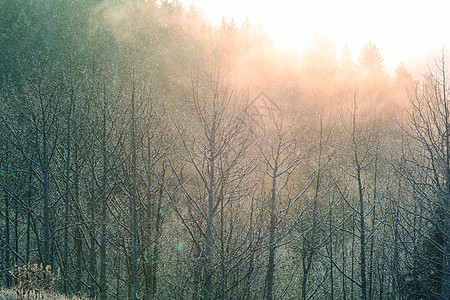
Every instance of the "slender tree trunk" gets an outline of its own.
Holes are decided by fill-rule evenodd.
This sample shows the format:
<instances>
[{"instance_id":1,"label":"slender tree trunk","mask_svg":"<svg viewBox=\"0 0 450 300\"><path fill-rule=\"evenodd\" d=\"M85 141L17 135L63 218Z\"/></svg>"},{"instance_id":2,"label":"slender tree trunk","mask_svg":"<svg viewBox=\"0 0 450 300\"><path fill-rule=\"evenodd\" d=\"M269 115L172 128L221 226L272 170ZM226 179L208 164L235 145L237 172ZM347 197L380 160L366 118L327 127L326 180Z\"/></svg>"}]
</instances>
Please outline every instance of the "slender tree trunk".
<instances>
[{"instance_id":1,"label":"slender tree trunk","mask_svg":"<svg viewBox=\"0 0 450 300\"><path fill-rule=\"evenodd\" d=\"M131 130L132 164L132 190L131 201L132 243L132 295L132 299L139 299L138 290L138 271L137 238L137 195L137 157L136 132L136 122L135 99L135 91L134 80L133 82L133 88L131 100L131 110L132 126Z\"/></svg>"},{"instance_id":2,"label":"slender tree trunk","mask_svg":"<svg viewBox=\"0 0 450 300\"><path fill-rule=\"evenodd\" d=\"M156 296L158 286L157 285L157 276L156 276L159 265L160 240L162 229L162 212L161 212L163 197L164 190L165 172L165 167L163 162L163 168L161 176L160 184L158 194L158 200L156 214L154 237L153 243L152 268L151 281L152 291L152 295L154 299Z\"/></svg>"},{"instance_id":3,"label":"slender tree trunk","mask_svg":"<svg viewBox=\"0 0 450 300\"><path fill-rule=\"evenodd\" d=\"M442 279L441 296L443 299L450 300L450 225L447 223L443 225L443 227L444 225L444 250L442 256L443 256L442 261L443 259L442 266ZM449 205L447 203L447 212L444 213L449 215ZM448 216L447 221L450 219Z\"/></svg>"},{"instance_id":4,"label":"slender tree trunk","mask_svg":"<svg viewBox=\"0 0 450 300\"><path fill-rule=\"evenodd\" d=\"M276 247L277 249L276 240L276 226L277 222L276 199L277 177L278 168L277 170L277 160L273 169L272 180L272 184L270 204L270 216L269 239L269 255L267 268L266 283L266 300L274 300L274 293L273 289L274 281L275 259Z\"/></svg>"},{"instance_id":5,"label":"slender tree trunk","mask_svg":"<svg viewBox=\"0 0 450 300\"><path fill-rule=\"evenodd\" d=\"M334 259L333 254L333 234L332 236L333 231L333 227L332 208L332 203L331 196L329 196L329 201L330 199L329 206L329 234L330 260L330 299L333 300L334 298L334 284L333 267L333 263Z\"/></svg>"},{"instance_id":6,"label":"slender tree trunk","mask_svg":"<svg viewBox=\"0 0 450 300\"><path fill-rule=\"evenodd\" d=\"M78 143L75 143L74 154L74 202L76 215L75 216L74 239L75 255L75 290L77 295L81 295L82 279L82 237L81 227L82 217L82 211L81 209L82 205L80 195L80 173L81 169L79 160L79 147Z\"/></svg>"},{"instance_id":7,"label":"slender tree trunk","mask_svg":"<svg viewBox=\"0 0 450 300\"><path fill-rule=\"evenodd\" d=\"M254 271L254 254L255 252L252 248L250 256L249 263L248 271L246 275L246 282L243 299L249 300L250 298L251 300L251 283L252 275Z\"/></svg>"},{"instance_id":8,"label":"slender tree trunk","mask_svg":"<svg viewBox=\"0 0 450 300\"><path fill-rule=\"evenodd\" d=\"M400 282L401 276L399 268L399 247L398 226L398 212L396 208L393 209L396 209L394 219L393 225L394 235L394 247L393 252L394 250L393 261L393 299L398 299L397 294L399 292L400 288Z\"/></svg>"},{"instance_id":9,"label":"slender tree trunk","mask_svg":"<svg viewBox=\"0 0 450 300\"><path fill-rule=\"evenodd\" d=\"M158 266L159 252L159 240L161 229L161 214L160 210L161 208L164 190L165 172L165 162L162 163L162 172L158 181L158 201L156 204L152 198L152 191L151 187L156 179L149 175L153 172L150 133L148 133L147 144L147 159L148 163L147 167L147 202L149 206L147 213L149 238L151 245L150 249L151 254L148 258L149 261L146 261L144 270L145 274L145 283L147 292L147 299L153 299L156 297L157 289L157 279L156 274Z\"/></svg>"},{"instance_id":10,"label":"slender tree trunk","mask_svg":"<svg viewBox=\"0 0 450 300\"><path fill-rule=\"evenodd\" d=\"M101 201L102 205L101 212L101 230L100 253L100 287L101 299L103 300L107 298L107 292L106 269L106 255L108 239L107 238L107 227L106 229L107 221L107 183L108 161L107 144L106 146L107 138L107 128L106 87L104 90L104 96L102 112L102 139L101 143L102 161L102 174Z\"/></svg>"},{"instance_id":11,"label":"slender tree trunk","mask_svg":"<svg viewBox=\"0 0 450 300\"><path fill-rule=\"evenodd\" d=\"M4 198L4 202L5 212L4 210L5 218L5 227L4 236L5 244L2 246L4 251L4 259L5 263L3 272L4 274L4 279L6 288L11 286L11 277L9 271L11 270L10 243L10 208L9 206L10 202L10 198L5 188L3 192Z\"/></svg>"},{"instance_id":12,"label":"slender tree trunk","mask_svg":"<svg viewBox=\"0 0 450 300\"><path fill-rule=\"evenodd\" d=\"M209 159L209 174L208 197L208 213L207 217L206 240L206 248L205 277L205 298L209 300L213 299L212 267L213 263L213 228L215 188L215 146L214 133L213 133L210 140Z\"/></svg>"},{"instance_id":13,"label":"slender tree trunk","mask_svg":"<svg viewBox=\"0 0 450 300\"><path fill-rule=\"evenodd\" d=\"M89 232L90 236L89 247L89 280L90 298L94 298L96 296L96 292L97 284L96 286L97 269L96 265L97 261L96 247L97 243L96 230L97 232L97 225L95 221L98 218L95 207L96 206L95 199L95 188L96 187L92 186L92 197L89 204L89 213L90 211L89 218L90 218L89 223Z\"/></svg>"},{"instance_id":14,"label":"slender tree trunk","mask_svg":"<svg viewBox=\"0 0 450 300\"><path fill-rule=\"evenodd\" d=\"M366 244L365 221L365 215L364 204L363 189L361 175L361 171L358 163L357 170L357 177L359 193L359 204L360 208L359 212L360 226L360 265L361 287L361 294L362 300L367 300L367 289L366 266Z\"/></svg>"},{"instance_id":15,"label":"slender tree trunk","mask_svg":"<svg viewBox=\"0 0 450 300\"><path fill-rule=\"evenodd\" d=\"M323 135L322 128L322 120L320 126L319 153L317 170L316 183L314 194L313 202L312 215L312 222L311 231L308 237L303 239L304 253L302 257L303 267L302 290L302 299L305 300L307 299L307 291L308 277L309 277L313 261L316 244L316 237L317 233L316 228L318 227L317 222L317 216L319 196L321 180L321 171L322 163L321 165L322 155L322 141Z\"/></svg>"},{"instance_id":16,"label":"slender tree trunk","mask_svg":"<svg viewBox=\"0 0 450 300\"><path fill-rule=\"evenodd\" d=\"M345 238L345 234L342 234L342 240L341 238L342 248L342 271L343 269L342 276L342 292L343 298L341 299L345 300L347 299L346 284L346 279L344 275L346 271L346 251ZM344 220L346 219L345 212L345 203L346 202L342 201L342 220L346 221Z\"/></svg>"},{"instance_id":17,"label":"slender tree trunk","mask_svg":"<svg viewBox=\"0 0 450 300\"><path fill-rule=\"evenodd\" d=\"M444 141L445 145L444 165L445 167L445 194L442 200L443 202L442 222L443 242L442 267L441 297L446 300L450 300L450 223L449 225L450 219L450 116L449 105L447 97L447 90L446 69L444 59L442 59L442 100L444 105L445 123Z\"/></svg>"},{"instance_id":18,"label":"slender tree trunk","mask_svg":"<svg viewBox=\"0 0 450 300\"><path fill-rule=\"evenodd\" d=\"M374 284L373 282L374 264L373 260L374 252L374 239L372 236L370 241L369 260L369 277L368 298L372 300L373 294L373 288ZM374 169L374 178L373 201L373 211L371 223L371 232L373 233L375 230L376 212L376 208L375 206L377 198L377 189L378 161L378 156L379 155L375 156Z\"/></svg>"},{"instance_id":19,"label":"slender tree trunk","mask_svg":"<svg viewBox=\"0 0 450 300\"><path fill-rule=\"evenodd\" d=\"M192 299L199 299L199 288L201 280L201 271L200 267L196 264L194 264L193 267L193 286ZM201 255L199 250L196 254L195 252L195 256L198 257Z\"/></svg>"},{"instance_id":20,"label":"slender tree trunk","mask_svg":"<svg viewBox=\"0 0 450 300\"><path fill-rule=\"evenodd\" d=\"M31 171L29 177L28 181L27 200L27 217L26 238L26 263L30 262L30 250L31 236L30 238L31 231L32 221L31 223L32 215L31 203L32 191L32 184L31 179L32 181L32 176Z\"/></svg>"},{"instance_id":21,"label":"slender tree trunk","mask_svg":"<svg viewBox=\"0 0 450 300\"><path fill-rule=\"evenodd\" d=\"M353 167L356 172L354 175L357 182L358 188L358 193L359 207L358 216L360 225L359 228L360 233L359 237L360 247L360 274L361 300L367 300L367 288L366 265L366 236L364 192L364 188L362 180L361 172L362 170L360 158L359 156L360 146L357 139L357 123L356 114L357 110L356 103L356 99L355 97L354 102L352 118L352 131L351 136L353 147Z\"/></svg>"},{"instance_id":22,"label":"slender tree trunk","mask_svg":"<svg viewBox=\"0 0 450 300\"><path fill-rule=\"evenodd\" d=\"M18 202L16 201L14 201L14 257L13 261L14 265L18 265L19 263L19 238L20 240L19 233L19 213Z\"/></svg>"},{"instance_id":23,"label":"slender tree trunk","mask_svg":"<svg viewBox=\"0 0 450 300\"><path fill-rule=\"evenodd\" d=\"M225 227L224 218L224 205L223 184L220 189L220 192L219 199L221 207L220 208L220 231L221 253L221 271L220 292L220 298L221 300L225 300L226 277L226 256L225 251L226 247L225 242L226 244L224 233L224 225Z\"/></svg>"},{"instance_id":24,"label":"slender tree trunk","mask_svg":"<svg viewBox=\"0 0 450 300\"><path fill-rule=\"evenodd\" d=\"M307 298L307 281L309 274L309 263L306 261L308 260L306 256L308 256L308 254L306 250L304 252L303 250L302 261L302 266L303 270L302 275L301 294L301 298L302 300L306 300ZM306 245L305 238L303 242L304 245L302 246L306 247L305 243Z\"/></svg>"},{"instance_id":25,"label":"slender tree trunk","mask_svg":"<svg viewBox=\"0 0 450 300\"><path fill-rule=\"evenodd\" d=\"M65 176L64 183L65 187L64 204L64 233L63 256L63 265L64 283L63 288L66 295L68 291L68 280L69 266L68 262L69 252L69 233L68 233L71 220L69 219L70 213L69 208L70 210L70 167L71 169L70 160L70 149L71 145L70 141L71 137L70 128L70 113L67 120L66 145L66 153L65 158L66 162L65 167Z\"/></svg>"},{"instance_id":26,"label":"slender tree trunk","mask_svg":"<svg viewBox=\"0 0 450 300\"><path fill-rule=\"evenodd\" d=\"M354 279L355 267L355 226L356 218L355 213L353 213L352 220L352 232L351 251L351 278ZM355 283L351 282L351 288L350 295L350 299L355 299L354 296L354 284Z\"/></svg>"},{"instance_id":27,"label":"slender tree trunk","mask_svg":"<svg viewBox=\"0 0 450 300\"><path fill-rule=\"evenodd\" d=\"M43 263L45 267L46 266L50 265L50 246L51 242L50 231L50 221L49 216L50 212L49 195L49 174L48 157L46 125L44 121L43 132L43 147L42 151L43 157L42 166L43 176L42 181L43 213L44 238L44 247L43 251L44 259Z\"/></svg>"}]
</instances>

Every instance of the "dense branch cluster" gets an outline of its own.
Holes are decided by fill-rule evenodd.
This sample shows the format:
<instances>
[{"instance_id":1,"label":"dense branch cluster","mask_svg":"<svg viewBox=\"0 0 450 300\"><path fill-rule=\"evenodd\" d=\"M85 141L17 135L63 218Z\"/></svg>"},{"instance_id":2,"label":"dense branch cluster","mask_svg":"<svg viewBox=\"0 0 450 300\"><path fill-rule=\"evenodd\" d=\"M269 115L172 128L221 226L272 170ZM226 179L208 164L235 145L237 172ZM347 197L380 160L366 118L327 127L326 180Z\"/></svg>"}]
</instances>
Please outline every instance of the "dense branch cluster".
<instances>
[{"instance_id":1,"label":"dense branch cluster","mask_svg":"<svg viewBox=\"0 0 450 300\"><path fill-rule=\"evenodd\" d=\"M450 299L450 112L445 58L437 59L435 68L416 82L401 62L393 79L384 69L380 51L372 42L365 45L356 64L347 45L340 55L329 37L319 37L299 56L278 51L261 28L246 21L240 26L225 19L218 28L208 24L194 7L187 9L176 1L40 1L23 0L0 2L0 230L0 287L11 288L28 279L19 271L31 265L60 271L57 280L41 275L42 289L50 285L64 294L106 299Z\"/></svg>"}]
</instances>

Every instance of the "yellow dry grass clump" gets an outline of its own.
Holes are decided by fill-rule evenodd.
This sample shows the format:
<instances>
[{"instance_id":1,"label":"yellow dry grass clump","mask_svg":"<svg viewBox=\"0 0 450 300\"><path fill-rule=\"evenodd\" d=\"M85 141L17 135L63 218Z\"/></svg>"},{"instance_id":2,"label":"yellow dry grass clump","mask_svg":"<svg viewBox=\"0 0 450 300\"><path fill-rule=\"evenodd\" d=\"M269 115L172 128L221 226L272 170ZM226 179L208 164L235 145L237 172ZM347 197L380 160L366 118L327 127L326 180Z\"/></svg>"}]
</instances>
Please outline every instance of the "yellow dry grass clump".
<instances>
[{"instance_id":1,"label":"yellow dry grass clump","mask_svg":"<svg viewBox=\"0 0 450 300\"><path fill-rule=\"evenodd\" d=\"M54 271L52 270L51 266L42 267L44 265L32 264L29 263L22 266L15 267L10 273L13 281L14 287L10 289L0 289L0 300L82 300L82 298L74 297L67 297L57 293L57 282L60 277L60 270Z\"/></svg>"},{"instance_id":2,"label":"yellow dry grass clump","mask_svg":"<svg viewBox=\"0 0 450 300\"><path fill-rule=\"evenodd\" d=\"M44 291L30 291L24 295L19 295L16 290L12 289L0 289L0 300L84 300L87 298L80 298L75 296L69 297L53 292L52 293Z\"/></svg>"}]
</instances>

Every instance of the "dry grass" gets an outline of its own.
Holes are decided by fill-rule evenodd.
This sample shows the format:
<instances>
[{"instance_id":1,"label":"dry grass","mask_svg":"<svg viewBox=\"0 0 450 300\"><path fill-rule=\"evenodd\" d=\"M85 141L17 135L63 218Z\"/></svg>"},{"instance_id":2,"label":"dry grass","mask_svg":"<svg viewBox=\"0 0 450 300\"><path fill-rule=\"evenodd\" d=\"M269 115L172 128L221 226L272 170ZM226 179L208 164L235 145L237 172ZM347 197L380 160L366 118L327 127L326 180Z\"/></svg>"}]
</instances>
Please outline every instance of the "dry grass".
<instances>
[{"instance_id":1,"label":"dry grass","mask_svg":"<svg viewBox=\"0 0 450 300\"><path fill-rule=\"evenodd\" d=\"M69 297L60 294L41 291L37 292L33 291L29 291L25 294L19 294L16 290L12 289L0 289L0 300L86 300L86 298L80 298L75 296Z\"/></svg>"},{"instance_id":2,"label":"dry grass","mask_svg":"<svg viewBox=\"0 0 450 300\"><path fill-rule=\"evenodd\" d=\"M86 300L86 298L80 298L75 296L69 297L58 293L56 288L58 280L60 279L60 273L58 268L56 271L52 270L51 266L46 266L28 263L23 265L14 267L10 272L12 278L15 285L12 289L4 289L0 288L0 300Z\"/></svg>"}]
</instances>

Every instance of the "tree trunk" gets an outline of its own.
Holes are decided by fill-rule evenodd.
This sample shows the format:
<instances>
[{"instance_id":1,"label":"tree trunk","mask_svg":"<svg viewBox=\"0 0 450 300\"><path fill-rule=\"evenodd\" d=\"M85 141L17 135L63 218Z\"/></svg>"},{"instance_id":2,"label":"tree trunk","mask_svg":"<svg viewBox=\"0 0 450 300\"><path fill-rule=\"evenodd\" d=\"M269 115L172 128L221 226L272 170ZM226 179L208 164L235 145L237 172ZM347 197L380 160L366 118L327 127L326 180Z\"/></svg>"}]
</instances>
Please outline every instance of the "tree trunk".
<instances>
[{"instance_id":1,"label":"tree trunk","mask_svg":"<svg viewBox=\"0 0 450 300\"><path fill-rule=\"evenodd\" d=\"M367 300L367 290L366 267L366 244L365 221L365 215L364 204L363 189L361 175L361 170L359 164L357 166L357 177L359 193L359 204L360 208L359 212L360 226L360 265L361 287L361 296L362 300Z\"/></svg>"},{"instance_id":2,"label":"tree trunk","mask_svg":"<svg viewBox=\"0 0 450 300\"><path fill-rule=\"evenodd\" d=\"M10 215L9 217L10 210L9 206L10 200L10 198L5 188L4 190L4 202L5 212L4 210L5 218L4 245L2 246L4 249L4 259L5 263L3 272L4 274L4 282L6 287L10 287L11 285L11 277L10 272L11 268L10 245Z\"/></svg>"},{"instance_id":3,"label":"tree trunk","mask_svg":"<svg viewBox=\"0 0 450 300\"><path fill-rule=\"evenodd\" d=\"M136 122L135 99L135 95L134 78L133 80L133 87L131 101L131 110L132 126L131 130L132 172L132 179L131 206L131 210L132 244L132 255L131 259L132 273L132 299L139 299L138 290L138 267L137 244L137 203L138 199L137 190L137 158L136 131Z\"/></svg>"},{"instance_id":4,"label":"tree trunk","mask_svg":"<svg viewBox=\"0 0 450 300\"><path fill-rule=\"evenodd\" d=\"M277 249L276 240L276 226L277 222L276 199L277 177L278 168L277 170L277 162L275 162L275 166L273 170L272 179L272 186L270 204L270 216L269 239L269 255L267 268L266 283L266 300L274 300L274 293L273 289L274 281L275 259L276 247Z\"/></svg>"},{"instance_id":5,"label":"tree trunk","mask_svg":"<svg viewBox=\"0 0 450 300\"><path fill-rule=\"evenodd\" d=\"M78 153L79 149L78 144L75 144L75 167L74 190L74 202L76 211L74 240L75 252L75 286L76 294L80 296L81 295L82 279L82 255L83 251L82 246L82 238L81 225L83 217L82 216L82 205L80 197L80 167L78 159Z\"/></svg>"},{"instance_id":6,"label":"tree trunk","mask_svg":"<svg viewBox=\"0 0 450 300\"><path fill-rule=\"evenodd\" d=\"M31 171L29 177L28 181L27 200L27 217L26 238L26 262L29 263L30 261L30 253L31 233L31 229L32 221L31 223L32 215L31 203L32 191L32 181L31 183L32 178Z\"/></svg>"},{"instance_id":7,"label":"tree trunk","mask_svg":"<svg viewBox=\"0 0 450 300\"><path fill-rule=\"evenodd\" d=\"M95 206L96 206L95 199L95 187L92 187L92 196L90 200L89 207L90 214L89 217L90 218L89 223L89 231L90 239L89 244L90 242L89 249L89 280L90 298L94 298L96 295L97 281L96 283L97 271L97 266L96 268L97 260L96 248L97 242L96 232L97 230L97 225L95 221L97 217Z\"/></svg>"},{"instance_id":8,"label":"tree trunk","mask_svg":"<svg viewBox=\"0 0 450 300\"><path fill-rule=\"evenodd\" d=\"M213 299L212 267L213 263L213 228L215 188L215 149L214 132L211 137L210 143L209 156L209 174L208 197L208 213L207 218L206 239L205 278L205 298L209 300Z\"/></svg>"},{"instance_id":9,"label":"tree trunk","mask_svg":"<svg viewBox=\"0 0 450 300\"><path fill-rule=\"evenodd\" d=\"M69 252L69 234L68 232L71 221L69 217L71 212L69 211L70 205L70 167L71 169L70 160L70 149L71 145L70 140L71 139L70 134L70 114L67 121L66 143L66 147L65 152L66 152L65 159L65 174L64 183L65 187L64 204L64 233L63 256L63 262L64 286L63 284L64 293L68 294L68 286L69 266L68 262Z\"/></svg>"},{"instance_id":10,"label":"tree trunk","mask_svg":"<svg viewBox=\"0 0 450 300\"><path fill-rule=\"evenodd\" d=\"M44 123L43 136L43 156L42 169L43 173L42 184L43 209L43 215L44 237L44 250L43 248L44 262L43 260L44 267L50 265L50 246L51 242L50 231L50 223L49 216L50 212L49 195L49 180L48 157L46 125Z\"/></svg>"},{"instance_id":11,"label":"tree trunk","mask_svg":"<svg viewBox=\"0 0 450 300\"><path fill-rule=\"evenodd\" d=\"M106 121L107 117L106 106L106 95L104 95L103 107L102 112L102 138L101 145L102 159L101 200L101 230L100 253L100 295L102 300L107 299L106 263L107 264L106 260L107 242L108 242L107 235L107 226L106 228L107 220L107 188L108 156L106 143L107 135L107 125Z\"/></svg>"}]
</instances>

